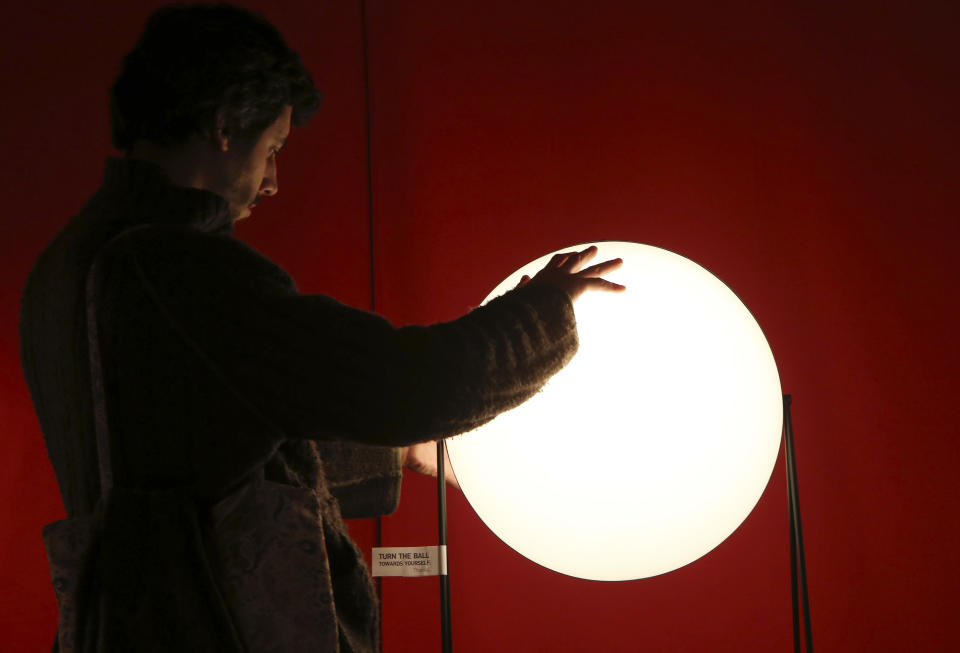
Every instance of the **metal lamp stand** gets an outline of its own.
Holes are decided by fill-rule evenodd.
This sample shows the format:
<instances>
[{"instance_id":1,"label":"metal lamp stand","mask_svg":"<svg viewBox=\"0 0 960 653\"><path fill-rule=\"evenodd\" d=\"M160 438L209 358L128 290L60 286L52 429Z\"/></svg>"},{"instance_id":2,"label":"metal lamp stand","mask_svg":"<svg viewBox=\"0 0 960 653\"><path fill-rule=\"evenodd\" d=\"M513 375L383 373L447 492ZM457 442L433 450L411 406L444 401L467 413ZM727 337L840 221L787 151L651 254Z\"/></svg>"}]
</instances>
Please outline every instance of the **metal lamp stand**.
<instances>
[{"instance_id":1,"label":"metal lamp stand","mask_svg":"<svg viewBox=\"0 0 960 653\"><path fill-rule=\"evenodd\" d=\"M438 494L438 518L439 550L442 561L440 578L441 604L441 627L442 649L443 653L452 653L452 638L450 608L449 568L446 560L447 542L447 517L445 471L445 442L441 438L437 443L437 472Z\"/></svg>"},{"instance_id":2,"label":"metal lamp stand","mask_svg":"<svg viewBox=\"0 0 960 653\"><path fill-rule=\"evenodd\" d=\"M810 615L798 487L797 473L794 452L791 413L792 396L784 394L783 402L785 465L787 478L793 629L794 651L798 653L802 652L802 640L806 642L806 653L813 653L812 627ZM445 470L445 445L442 439L437 442L438 524L439 543L441 554L446 560L447 540L447 520ZM441 608L441 633L443 653L452 653L452 634L451 627L449 569L445 562L440 576ZM801 630L801 614L803 624Z\"/></svg>"},{"instance_id":3,"label":"metal lamp stand","mask_svg":"<svg viewBox=\"0 0 960 653\"><path fill-rule=\"evenodd\" d=\"M797 474L794 452L792 423L790 409L792 401L791 395L785 394L783 400L785 465L787 478L791 573L792 608L794 643L794 653L801 653L801 607L803 619L803 630L807 653L813 653L812 631L807 584Z\"/></svg>"}]
</instances>

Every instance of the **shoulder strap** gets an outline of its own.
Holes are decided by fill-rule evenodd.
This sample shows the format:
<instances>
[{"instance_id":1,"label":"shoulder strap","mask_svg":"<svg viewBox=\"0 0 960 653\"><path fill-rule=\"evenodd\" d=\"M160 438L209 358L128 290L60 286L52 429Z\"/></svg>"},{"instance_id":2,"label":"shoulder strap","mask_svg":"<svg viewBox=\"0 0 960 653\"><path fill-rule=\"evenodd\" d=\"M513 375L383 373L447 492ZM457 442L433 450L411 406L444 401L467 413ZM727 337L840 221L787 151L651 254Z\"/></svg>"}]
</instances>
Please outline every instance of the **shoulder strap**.
<instances>
[{"instance_id":1,"label":"shoulder strap","mask_svg":"<svg viewBox=\"0 0 960 653\"><path fill-rule=\"evenodd\" d=\"M85 285L85 294L90 380L97 448L97 452L100 481L100 497L104 496L114 485L116 468L116 461L112 458L107 407L96 316L100 283L99 274L99 264L103 251L122 237L132 232L150 226L141 224L126 228L111 238L98 250L88 270Z\"/></svg>"},{"instance_id":2,"label":"shoulder strap","mask_svg":"<svg viewBox=\"0 0 960 653\"><path fill-rule=\"evenodd\" d=\"M86 309L88 345L90 369L90 378L100 478L100 495L104 496L113 485L113 472L106 405L96 316L97 302L97 276L99 253L88 271L86 282Z\"/></svg>"}]
</instances>

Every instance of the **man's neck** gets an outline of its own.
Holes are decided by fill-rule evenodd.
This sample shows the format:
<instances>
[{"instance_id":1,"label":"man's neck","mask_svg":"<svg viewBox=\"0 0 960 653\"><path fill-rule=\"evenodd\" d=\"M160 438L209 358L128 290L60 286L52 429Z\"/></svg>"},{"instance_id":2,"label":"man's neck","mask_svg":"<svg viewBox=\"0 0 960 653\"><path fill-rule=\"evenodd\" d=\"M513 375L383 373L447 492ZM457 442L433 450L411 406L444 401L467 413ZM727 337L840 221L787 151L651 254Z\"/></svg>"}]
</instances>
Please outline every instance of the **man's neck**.
<instances>
[{"instance_id":1,"label":"man's neck","mask_svg":"<svg viewBox=\"0 0 960 653\"><path fill-rule=\"evenodd\" d=\"M146 141L136 141L132 148L127 154L127 158L149 162L159 166L175 186L190 188L207 189L208 185L205 173L206 168L204 164L206 157L199 147L191 143L174 146L162 146Z\"/></svg>"}]
</instances>

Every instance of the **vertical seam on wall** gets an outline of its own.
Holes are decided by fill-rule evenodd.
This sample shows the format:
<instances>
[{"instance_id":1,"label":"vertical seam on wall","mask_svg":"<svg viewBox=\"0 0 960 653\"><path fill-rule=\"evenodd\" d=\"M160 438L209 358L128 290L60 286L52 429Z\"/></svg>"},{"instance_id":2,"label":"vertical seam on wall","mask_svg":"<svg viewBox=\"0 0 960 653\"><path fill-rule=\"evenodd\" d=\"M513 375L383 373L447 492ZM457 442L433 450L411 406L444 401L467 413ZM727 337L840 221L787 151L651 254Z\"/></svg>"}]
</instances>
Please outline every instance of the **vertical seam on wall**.
<instances>
[{"instance_id":1,"label":"vertical seam on wall","mask_svg":"<svg viewBox=\"0 0 960 653\"><path fill-rule=\"evenodd\" d=\"M366 0L360 0L361 39L364 83L365 121L368 216L369 295L370 311L376 313L375 258L375 233L372 155L372 128L370 83L366 18ZM383 629L382 601L382 580L378 577L375 582L378 615L377 626L377 648L382 652ZM382 517L378 515L375 522L375 532L374 539L376 547L382 547Z\"/></svg>"},{"instance_id":2,"label":"vertical seam on wall","mask_svg":"<svg viewBox=\"0 0 960 653\"><path fill-rule=\"evenodd\" d=\"M372 313L376 311L375 267L374 212L373 174L372 169L372 128L370 82L368 59L368 47L366 21L366 5L365 0L360 0L360 10L364 80L366 148L368 204L368 233L370 293L370 309Z\"/></svg>"}]
</instances>

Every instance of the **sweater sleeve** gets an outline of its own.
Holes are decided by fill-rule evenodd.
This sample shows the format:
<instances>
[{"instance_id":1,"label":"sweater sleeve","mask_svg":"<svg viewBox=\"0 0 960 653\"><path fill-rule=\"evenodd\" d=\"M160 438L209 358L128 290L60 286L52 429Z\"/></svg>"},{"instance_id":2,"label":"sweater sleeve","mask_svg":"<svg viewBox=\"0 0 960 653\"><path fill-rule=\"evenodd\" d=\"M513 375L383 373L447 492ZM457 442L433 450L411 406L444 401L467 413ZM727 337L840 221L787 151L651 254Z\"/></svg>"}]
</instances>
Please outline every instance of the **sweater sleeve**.
<instances>
[{"instance_id":1,"label":"sweater sleeve","mask_svg":"<svg viewBox=\"0 0 960 653\"><path fill-rule=\"evenodd\" d=\"M369 518L394 512L399 506L402 475L400 448L372 446L341 441L319 441L316 446L323 465L327 488L338 501L343 517L350 519L357 518Z\"/></svg>"},{"instance_id":2,"label":"sweater sleeve","mask_svg":"<svg viewBox=\"0 0 960 653\"><path fill-rule=\"evenodd\" d=\"M376 315L342 305L329 297L299 294L289 277L271 262L235 240L176 227L159 227L136 231L111 247L112 282L125 290L112 301L113 311L126 310L124 330L142 328L154 338L176 341L168 349L182 353L169 362L185 374L196 368L220 396L242 405L247 420L275 439L303 438L395 446L440 438L468 431L528 399L573 356L578 343L571 300L561 289L533 284L508 293L458 319L441 324L396 328ZM129 342L123 351L136 351Z\"/></svg>"}]
</instances>

